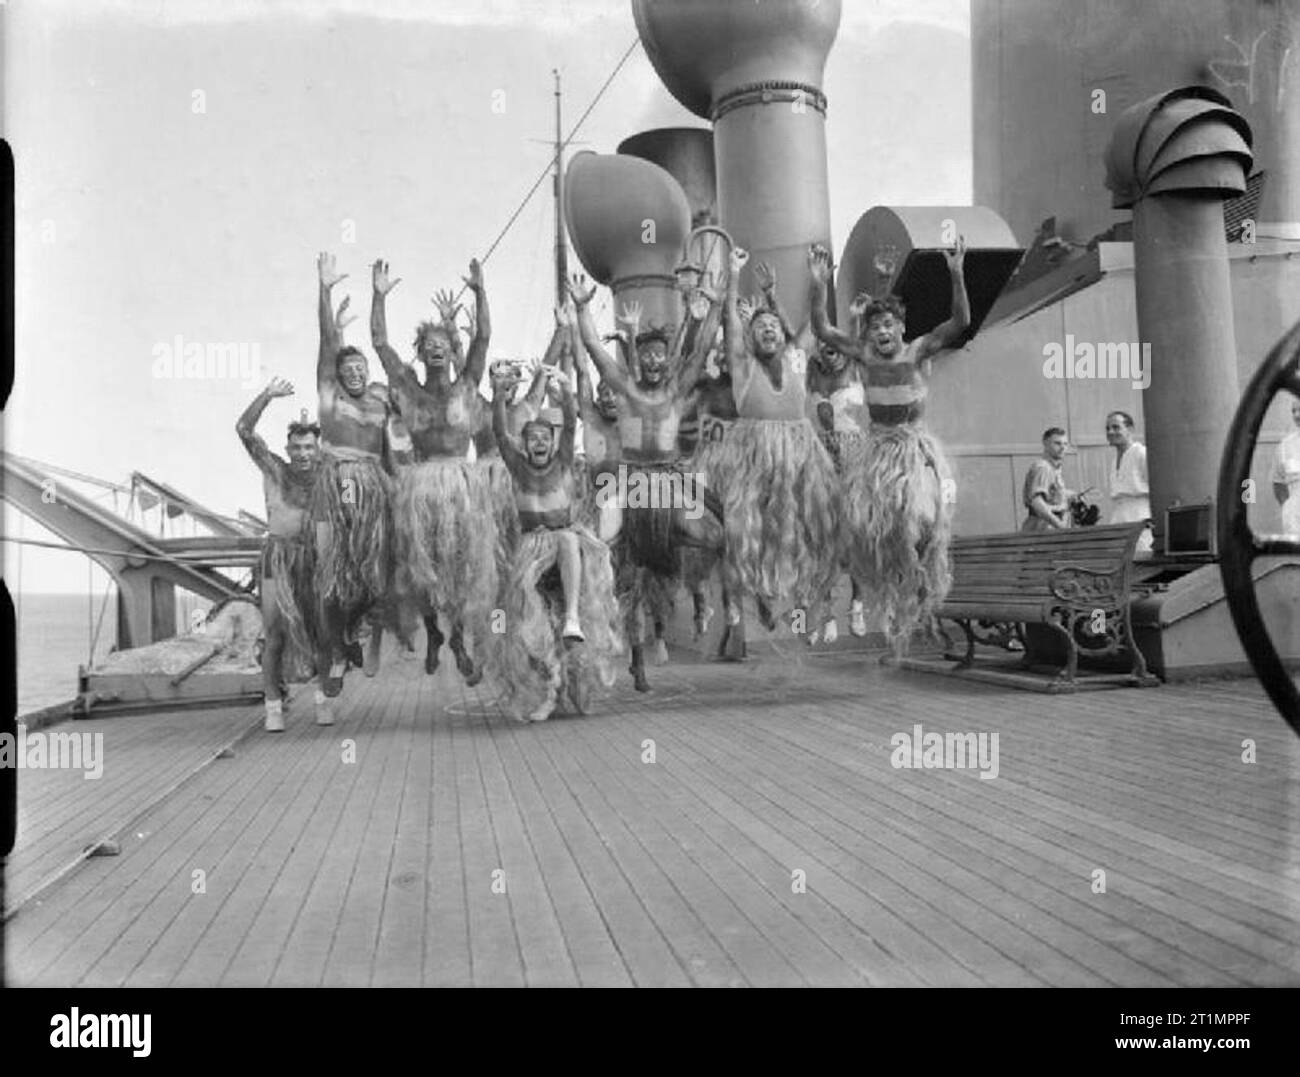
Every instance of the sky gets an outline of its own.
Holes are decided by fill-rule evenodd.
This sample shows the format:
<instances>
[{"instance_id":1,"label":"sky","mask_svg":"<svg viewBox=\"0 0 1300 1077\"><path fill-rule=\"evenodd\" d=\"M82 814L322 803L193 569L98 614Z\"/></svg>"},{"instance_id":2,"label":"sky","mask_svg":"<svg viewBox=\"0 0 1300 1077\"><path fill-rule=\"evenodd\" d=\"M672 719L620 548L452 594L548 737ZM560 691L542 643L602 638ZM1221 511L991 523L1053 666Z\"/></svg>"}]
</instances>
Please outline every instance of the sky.
<instances>
[{"instance_id":1,"label":"sky","mask_svg":"<svg viewBox=\"0 0 1300 1077\"><path fill-rule=\"evenodd\" d=\"M233 424L249 400L273 374L290 378L299 393L268 408L261 428L273 448L301 407L314 412L316 253L331 250L349 277L336 288L360 316L346 336L368 352L369 264L382 256L402 282L388 299L389 329L402 350L436 289L458 286L470 257L483 254L549 160L553 125L552 68L561 70L567 131L637 37L628 0L181 0L12 0L4 9L4 132L16 155L16 385L3 423L5 450L118 482L139 469L222 512L263 511L260 477L235 438ZM859 216L875 204L969 205L971 197L969 14L967 0L843 0L843 19L825 74L833 242L841 247ZM491 355L540 355L550 328L552 205L546 181L483 268L494 321ZM703 124L667 94L638 44L580 131L576 148L609 153L627 135L653 127ZM5 544L7 582L27 592L85 591L87 570L81 556L27 547L19 576L14 544ZM243 345L247 366L229 378L160 377L178 343ZM54 536L6 511L6 533L50 540Z\"/></svg>"}]
</instances>

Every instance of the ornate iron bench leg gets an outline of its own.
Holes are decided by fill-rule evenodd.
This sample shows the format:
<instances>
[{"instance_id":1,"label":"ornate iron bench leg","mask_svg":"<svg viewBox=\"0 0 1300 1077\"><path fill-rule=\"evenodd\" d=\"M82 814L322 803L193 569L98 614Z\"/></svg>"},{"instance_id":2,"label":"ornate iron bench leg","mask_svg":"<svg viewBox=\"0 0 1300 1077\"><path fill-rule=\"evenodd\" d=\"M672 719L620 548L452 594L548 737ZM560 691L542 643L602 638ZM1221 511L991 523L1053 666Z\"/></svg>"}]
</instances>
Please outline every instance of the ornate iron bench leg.
<instances>
[{"instance_id":1,"label":"ornate iron bench leg","mask_svg":"<svg viewBox=\"0 0 1300 1077\"><path fill-rule=\"evenodd\" d=\"M1135 639L1132 629L1129 603L1123 606L1121 622L1125 645L1131 650L1133 658L1133 665L1132 672L1136 682L1140 686L1153 686L1159 684L1159 679L1150 673L1146 664L1145 657Z\"/></svg>"},{"instance_id":2,"label":"ornate iron bench leg","mask_svg":"<svg viewBox=\"0 0 1300 1077\"><path fill-rule=\"evenodd\" d=\"M1060 611L1056 617L1045 622L1064 639L1067 649L1067 656L1065 664L1057 673L1054 684L1061 686L1065 690L1073 690L1076 682L1078 651L1077 645L1072 633L1073 618L1068 611ZM1060 623L1063 618L1067 622L1068 628Z\"/></svg>"}]
</instances>

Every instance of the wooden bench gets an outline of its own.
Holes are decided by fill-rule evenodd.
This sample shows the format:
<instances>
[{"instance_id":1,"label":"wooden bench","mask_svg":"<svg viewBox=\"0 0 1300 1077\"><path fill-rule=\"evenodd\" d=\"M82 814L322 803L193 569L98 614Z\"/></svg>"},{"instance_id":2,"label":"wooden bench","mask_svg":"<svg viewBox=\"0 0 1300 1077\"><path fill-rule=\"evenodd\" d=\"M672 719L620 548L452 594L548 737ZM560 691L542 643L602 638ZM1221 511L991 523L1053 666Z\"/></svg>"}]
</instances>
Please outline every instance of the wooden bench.
<instances>
[{"instance_id":1,"label":"wooden bench","mask_svg":"<svg viewBox=\"0 0 1300 1077\"><path fill-rule=\"evenodd\" d=\"M1005 645L1014 637L1025 643L1024 624L1041 624L1053 629L1065 646L1067 658L1055 680L1067 686L1074 685L1080 652L1090 656L1126 654L1132 663L1127 677L1142 685L1158 683L1147 671L1144 657L1134 641L1130 618L1132 561L1143 524L1117 524L1047 532L1023 532L954 538L950 548L953 584L937 615L962 625L968 644L961 668L972 665L976 642Z\"/></svg>"}]
</instances>

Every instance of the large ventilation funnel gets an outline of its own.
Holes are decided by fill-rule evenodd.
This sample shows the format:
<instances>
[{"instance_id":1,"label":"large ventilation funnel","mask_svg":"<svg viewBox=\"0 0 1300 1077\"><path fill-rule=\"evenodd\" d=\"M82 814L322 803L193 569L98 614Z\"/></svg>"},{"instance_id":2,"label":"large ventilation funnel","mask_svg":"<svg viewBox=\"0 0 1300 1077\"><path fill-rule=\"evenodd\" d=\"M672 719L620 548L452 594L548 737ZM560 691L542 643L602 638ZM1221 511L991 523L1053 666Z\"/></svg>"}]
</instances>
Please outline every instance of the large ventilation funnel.
<instances>
[{"instance_id":1,"label":"large ventilation funnel","mask_svg":"<svg viewBox=\"0 0 1300 1077\"><path fill-rule=\"evenodd\" d=\"M564 188L565 213L571 242L584 267L594 280L611 288L617 305L632 300L642 304L642 325L675 328L682 314L675 273L690 226L690 208L681 187L665 169L637 157L586 152L573 156L566 170Z\"/></svg>"},{"instance_id":2,"label":"large ventilation funnel","mask_svg":"<svg viewBox=\"0 0 1300 1077\"><path fill-rule=\"evenodd\" d=\"M759 261L770 262L778 272L780 298L794 322L802 322L809 311L807 249L813 243L831 246L825 134L826 97L821 88L825 61L838 30L841 0L633 0L633 15L646 52L664 84L686 108L713 122L719 221L752 256L740 285L742 291L757 291L752 268Z\"/></svg>"},{"instance_id":3,"label":"large ventilation funnel","mask_svg":"<svg viewBox=\"0 0 1300 1077\"><path fill-rule=\"evenodd\" d=\"M693 227L717 222L717 194L712 131L704 128L678 128L649 129L629 137L617 146L617 153L648 160L669 172L682 188L688 200Z\"/></svg>"},{"instance_id":4,"label":"large ventilation funnel","mask_svg":"<svg viewBox=\"0 0 1300 1077\"><path fill-rule=\"evenodd\" d=\"M1164 511L1172 506L1210 502L1214 496L1225 437L1238 400L1236 347L1222 201L1244 191L1252 159L1250 126L1221 93L1193 85L1154 96L1126 110L1117 121L1106 155L1107 182L1115 208L1133 209L1135 286L1139 336L1150 348L1149 384L1144 384L1143 407L1146 425L1151 505L1157 533L1163 532Z\"/></svg>"},{"instance_id":5,"label":"large ventilation funnel","mask_svg":"<svg viewBox=\"0 0 1300 1077\"><path fill-rule=\"evenodd\" d=\"M846 313L854 297L862 290L876 297L892 292L902 299L906 307L906 336L909 340L928 332L950 317L952 286L944 250L952 248L958 235L964 237L967 247L963 271L971 310L971 325L965 337L973 336L1024 255L1007 223L994 211L985 207L938 206L904 207L875 206L859 218L842 253L837 280L838 310Z\"/></svg>"}]
</instances>

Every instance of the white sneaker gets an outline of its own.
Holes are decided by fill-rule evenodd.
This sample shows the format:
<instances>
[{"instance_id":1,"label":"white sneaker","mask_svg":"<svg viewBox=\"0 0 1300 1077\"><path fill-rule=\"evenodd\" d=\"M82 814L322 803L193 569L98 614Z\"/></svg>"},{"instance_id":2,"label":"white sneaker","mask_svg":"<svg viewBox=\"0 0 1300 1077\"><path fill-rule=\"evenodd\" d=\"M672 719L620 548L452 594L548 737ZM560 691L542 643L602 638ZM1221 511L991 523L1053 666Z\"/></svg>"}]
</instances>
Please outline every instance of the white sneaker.
<instances>
[{"instance_id":1,"label":"white sneaker","mask_svg":"<svg viewBox=\"0 0 1300 1077\"><path fill-rule=\"evenodd\" d=\"M711 620L714 615L714 610L707 606L694 618L695 626L695 638L699 639L707 634Z\"/></svg>"},{"instance_id":2,"label":"white sneaker","mask_svg":"<svg viewBox=\"0 0 1300 1077\"><path fill-rule=\"evenodd\" d=\"M853 636L861 638L866 636L867 630L864 606L861 600L856 600L851 603L850 614L850 630Z\"/></svg>"},{"instance_id":3,"label":"white sneaker","mask_svg":"<svg viewBox=\"0 0 1300 1077\"><path fill-rule=\"evenodd\" d=\"M838 629L836 620L832 618L827 621L824 626L822 632L822 641L828 645L835 643L838 638Z\"/></svg>"},{"instance_id":4,"label":"white sneaker","mask_svg":"<svg viewBox=\"0 0 1300 1077\"><path fill-rule=\"evenodd\" d=\"M285 728L283 716L282 700L266 700L265 705L265 713L264 730L268 732L283 732Z\"/></svg>"},{"instance_id":5,"label":"white sneaker","mask_svg":"<svg viewBox=\"0 0 1300 1077\"><path fill-rule=\"evenodd\" d=\"M315 711L315 724L322 726L330 726L334 724L335 719L332 700L321 691L317 690L314 697Z\"/></svg>"},{"instance_id":6,"label":"white sneaker","mask_svg":"<svg viewBox=\"0 0 1300 1077\"><path fill-rule=\"evenodd\" d=\"M663 666L669 664L669 655L666 643L663 639L656 639L653 654L653 664L657 666Z\"/></svg>"},{"instance_id":7,"label":"white sneaker","mask_svg":"<svg viewBox=\"0 0 1300 1077\"><path fill-rule=\"evenodd\" d=\"M527 716L527 720L531 722L539 722L546 721L552 714L556 705L556 699L554 693L550 693L544 701L532 712Z\"/></svg>"},{"instance_id":8,"label":"white sneaker","mask_svg":"<svg viewBox=\"0 0 1300 1077\"><path fill-rule=\"evenodd\" d=\"M571 640L585 642L585 636L582 631L579 621L575 618L570 618L565 621L562 631L562 638L566 640Z\"/></svg>"}]
</instances>

